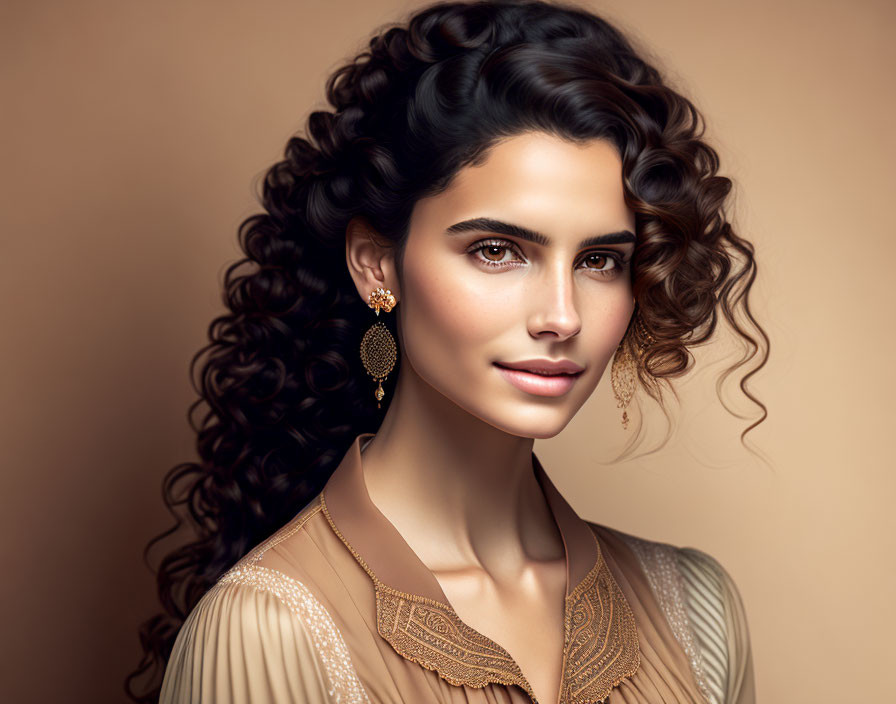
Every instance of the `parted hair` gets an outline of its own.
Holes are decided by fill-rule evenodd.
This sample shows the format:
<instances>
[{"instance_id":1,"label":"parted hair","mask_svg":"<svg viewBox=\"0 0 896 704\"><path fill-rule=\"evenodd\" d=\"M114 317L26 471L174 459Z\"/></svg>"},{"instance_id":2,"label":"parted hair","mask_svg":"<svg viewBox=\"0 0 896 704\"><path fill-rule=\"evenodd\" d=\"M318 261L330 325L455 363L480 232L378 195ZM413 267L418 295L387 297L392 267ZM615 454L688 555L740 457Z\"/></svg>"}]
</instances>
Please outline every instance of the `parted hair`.
<instances>
[{"instance_id":1,"label":"parted hair","mask_svg":"<svg viewBox=\"0 0 896 704\"><path fill-rule=\"evenodd\" d=\"M694 365L691 348L711 339L723 318L742 345L743 355L722 373L720 380L753 361L737 386L761 411L740 437L766 418L766 409L746 383L768 359L768 338L750 311L748 296L756 274L753 245L735 233L725 209L733 181L719 174L719 155L704 139L704 119L690 100L674 89L615 26L584 8L554 2L501 0L494 2L442 2L416 10L403 22L380 28L366 47L328 76L325 93L331 108L310 112L304 133L288 139L283 158L268 169L260 186L263 211L244 219L237 234L244 256L226 269L223 297L228 312L210 322L209 341L191 360L190 375L199 396L187 414L197 437L198 460L170 468L163 483L164 500L176 523L151 541L145 552L189 528L192 541L175 545L161 559L155 573L162 610L140 626L143 657L124 685L135 702L156 702L173 642L188 613L219 577L252 547L280 527L319 492L356 434L376 431L381 417L359 357L359 340L372 319L349 274L345 256L346 226L353 217L364 217L387 244L395 247L399 274L411 211L418 200L442 192L461 168L481 163L499 139L535 129L573 141L607 139L620 154L625 201L635 214L637 239L631 273L635 309L644 326L630 325L622 342L633 350L651 339L636 372L643 389L662 406L664 388ZM397 373L385 384L387 405Z\"/></svg>"}]
</instances>

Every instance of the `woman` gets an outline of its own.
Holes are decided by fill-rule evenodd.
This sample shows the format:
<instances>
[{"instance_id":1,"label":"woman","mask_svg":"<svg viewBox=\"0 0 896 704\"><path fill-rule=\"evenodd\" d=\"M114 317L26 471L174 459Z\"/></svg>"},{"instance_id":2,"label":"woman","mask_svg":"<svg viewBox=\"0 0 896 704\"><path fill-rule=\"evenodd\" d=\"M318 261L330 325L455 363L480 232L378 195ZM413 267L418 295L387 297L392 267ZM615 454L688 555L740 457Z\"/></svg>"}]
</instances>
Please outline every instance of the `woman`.
<instances>
[{"instance_id":1,"label":"woman","mask_svg":"<svg viewBox=\"0 0 896 704\"><path fill-rule=\"evenodd\" d=\"M142 632L146 656L128 686L135 700L171 702L564 702L753 702L753 673L744 608L728 572L704 552L644 540L578 517L532 452L534 439L556 436L585 403L608 367L624 421L637 382L660 402L662 384L689 367L689 347L711 338L719 312L755 350L760 349L734 315L741 311L755 327L746 299L756 271L751 246L734 233L722 210L731 182L717 175L718 157L701 139L700 118L691 103L668 87L612 25L582 10L539 2L438 3L372 38L369 50L331 75L326 90L334 110L310 115L307 139L295 137L264 181L264 214L247 219L240 231L247 258L227 272L228 315L216 320L201 388L210 410L198 431L201 462L174 468L166 483L168 505L186 504L199 539L165 557L158 578L166 613L146 623ZM142 696L133 687L141 674L150 678Z\"/></svg>"}]
</instances>

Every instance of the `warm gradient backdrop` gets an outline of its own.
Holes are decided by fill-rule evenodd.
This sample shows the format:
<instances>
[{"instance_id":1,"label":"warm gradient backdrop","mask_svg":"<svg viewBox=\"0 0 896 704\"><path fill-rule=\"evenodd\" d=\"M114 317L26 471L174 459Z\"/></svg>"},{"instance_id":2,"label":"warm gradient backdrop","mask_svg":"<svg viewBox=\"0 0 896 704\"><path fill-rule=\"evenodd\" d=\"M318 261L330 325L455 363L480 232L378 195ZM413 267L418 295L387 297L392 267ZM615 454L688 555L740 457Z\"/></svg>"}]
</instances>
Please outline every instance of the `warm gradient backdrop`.
<instances>
[{"instance_id":1,"label":"warm gradient backdrop","mask_svg":"<svg viewBox=\"0 0 896 704\"><path fill-rule=\"evenodd\" d=\"M378 26L419 5L395 0L117 1L6 0L0 7L2 106L0 285L2 289L2 449L0 683L4 702L122 702L121 680L138 658L137 623L155 609L154 584L139 555L148 538L168 525L159 495L162 476L173 464L195 458L185 411L194 398L186 367L220 308L219 277L237 255L235 228L256 207L251 186L321 100L324 78ZM753 387L770 408L770 419L751 436L766 464L738 445L744 422L728 416L713 395L713 374L697 375L683 390L680 428L662 453L604 466L626 439L606 384L560 437L535 444L541 460L583 517L640 535L707 550L727 567L740 586L750 618L760 702L796 704L843 699L866 702L894 701L894 535L894 283L893 171L896 155L894 82L896 7L890 0L824 1L613 0L587 3L632 33L704 112L727 174L737 181L736 225L756 243L760 272L754 305L773 339L771 362Z\"/></svg>"}]
</instances>

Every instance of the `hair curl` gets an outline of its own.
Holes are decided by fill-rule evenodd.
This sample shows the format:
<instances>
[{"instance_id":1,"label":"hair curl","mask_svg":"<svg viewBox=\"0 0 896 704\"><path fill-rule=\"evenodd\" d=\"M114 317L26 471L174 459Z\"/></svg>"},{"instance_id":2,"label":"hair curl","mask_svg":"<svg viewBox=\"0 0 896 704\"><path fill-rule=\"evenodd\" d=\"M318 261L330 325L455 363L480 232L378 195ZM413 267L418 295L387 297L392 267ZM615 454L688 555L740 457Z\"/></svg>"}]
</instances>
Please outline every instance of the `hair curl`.
<instances>
[{"instance_id":1,"label":"hair curl","mask_svg":"<svg viewBox=\"0 0 896 704\"><path fill-rule=\"evenodd\" d=\"M741 378L740 387L763 413L741 436L765 419L766 410L745 385L768 357L768 338L750 313L747 297L756 274L752 245L734 233L724 211L732 181L718 174L718 154L702 140L704 125L695 105L668 86L615 27L588 11L569 5L501 0L497 2L447 2L417 10L406 23L387 26L369 40L369 47L329 76L325 90L333 109L310 113L306 137L292 136L282 159L268 170L261 186L264 212L245 219L238 231L245 257L231 265L224 276L224 299L229 312L212 320L208 343L192 359L189 372L200 398L188 410L201 461L177 465L166 475L162 495L177 524L149 542L145 552L187 523L196 539L165 554L157 570L157 584L163 612L144 622L139 633L145 655L124 686L136 702L155 702L177 631L200 598L246 551L280 527L320 491L356 433L376 431L380 417L373 405L356 347L369 316L348 273L344 254L346 226L352 217L362 216L396 249L399 270L414 202L444 190L461 168L481 162L498 139L537 129L573 141L608 139L621 155L625 202L635 212L637 241L632 276L636 307L651 342L637 371L645 391L662 405L661 383L686 372L694 359L688 349L711 338L720 312L745 344L746 353L725 375L760 354L760 364ZM646 342L633 324L622 341L634 348ZM757 330L764 347L738 321L738 309ZM198 424L193 414L203 402L208 408ZM196 364L205 355L200 377L195 378Z\"/></svg>"}]
</instances>

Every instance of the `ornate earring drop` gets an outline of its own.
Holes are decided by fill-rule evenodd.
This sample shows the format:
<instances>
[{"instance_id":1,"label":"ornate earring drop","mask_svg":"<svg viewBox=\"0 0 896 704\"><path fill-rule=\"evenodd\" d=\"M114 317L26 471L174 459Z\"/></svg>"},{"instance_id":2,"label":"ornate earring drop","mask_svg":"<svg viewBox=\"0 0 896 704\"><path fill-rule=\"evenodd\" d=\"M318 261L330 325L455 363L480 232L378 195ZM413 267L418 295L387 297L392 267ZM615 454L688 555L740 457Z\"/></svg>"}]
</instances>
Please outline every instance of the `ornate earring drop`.
<instances>
[{"instance_id":1,"label":"ornate earring drop","mask_svg":"<svg viewBox=\"0 0 896 704\"><path fill-rule=\"evenodd\" d=\"M623 409L622 424L624 429L628 428L629 418L627 412L627 408L635 392L637 376L637 368L647 348L657 340L648 331L638 315L635 319L635 331L644 340L636 342L637 362L631 354L625 339L621 342L614 355L611 371L611 385L617 401L617 407Z\"/></svg>"},{"instance_id":2,"label":"ornate earring drop","mask_svg":"<svg viewBox=\"0 0 896 704\"><path fill-rule=\"evenodd\" d=\"M617 408L623 408L622 419L623 428L627 429L629 420L627 412L627 407L635 392L635 367L633 359L623 341L615 351L611 369L611 385L617 401Z\"/></svg>"},{"instance_id":3,"label":"ornate earring drop","mask_svg":"<svg viewBox=\"0 0 896 704\"><path fill-rule=\"evenodd\" d=\"M384 396L382 383L394 367L397 356L397 347L394 338L384 323L378 321L367 330L362 339L360 349L361 360L367 372L378 384L374 394L378 403L376 408L381 408L380 402ZM396 304L396 299L390 290L379 287L369 294L367 303L379 317L380 309L390 312Z\"/></svg>"}]
</instances>

